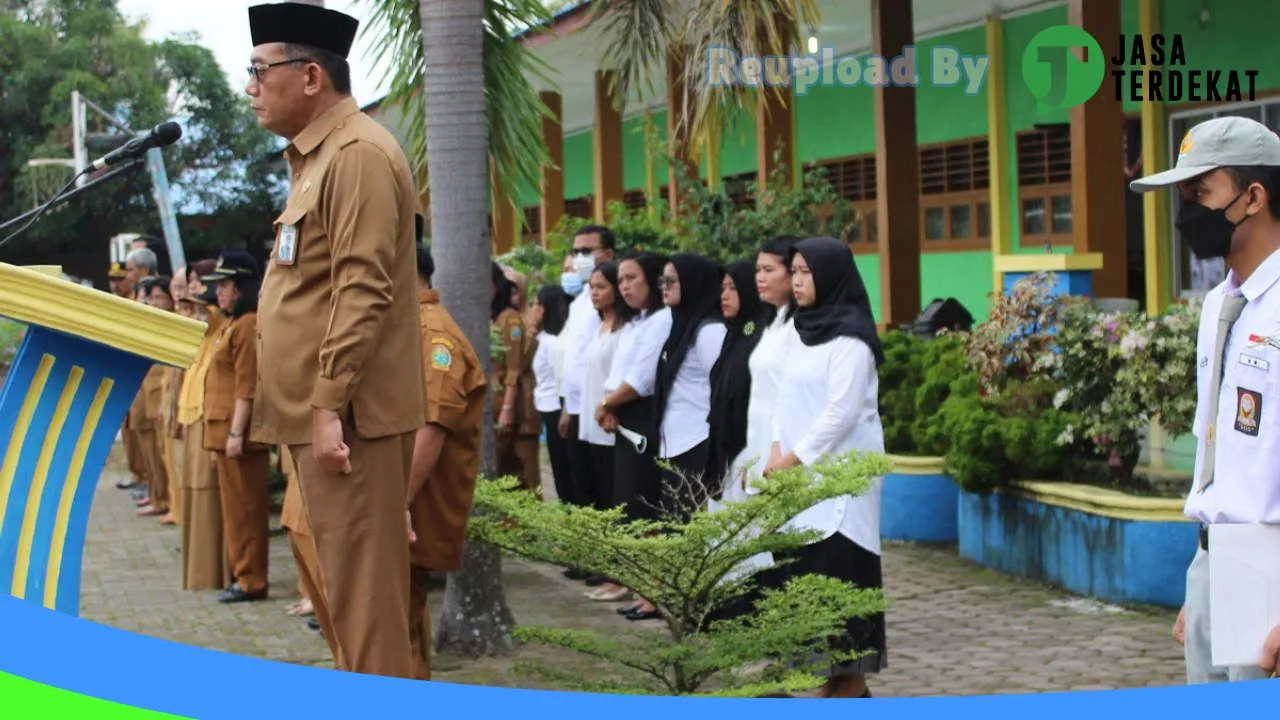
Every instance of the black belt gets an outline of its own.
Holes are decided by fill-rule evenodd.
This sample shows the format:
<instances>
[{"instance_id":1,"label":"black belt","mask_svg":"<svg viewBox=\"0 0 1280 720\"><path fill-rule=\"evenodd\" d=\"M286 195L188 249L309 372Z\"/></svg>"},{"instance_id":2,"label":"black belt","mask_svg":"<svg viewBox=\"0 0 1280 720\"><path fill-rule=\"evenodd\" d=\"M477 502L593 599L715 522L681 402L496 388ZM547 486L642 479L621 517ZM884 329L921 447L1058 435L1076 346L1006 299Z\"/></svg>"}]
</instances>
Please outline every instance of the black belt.
<instances>
[{"instance_id":1,"label":"black belt","mask_svg":"<svg viewBox=\"0 0 1280 720\"><path fill-rule=\"evenodd\" d=\"M1201 524L1199 528L1199 544L1202 549L1207 551L1209 546L1209 530L1208 525Z\"/></svg>"}]
</instances>

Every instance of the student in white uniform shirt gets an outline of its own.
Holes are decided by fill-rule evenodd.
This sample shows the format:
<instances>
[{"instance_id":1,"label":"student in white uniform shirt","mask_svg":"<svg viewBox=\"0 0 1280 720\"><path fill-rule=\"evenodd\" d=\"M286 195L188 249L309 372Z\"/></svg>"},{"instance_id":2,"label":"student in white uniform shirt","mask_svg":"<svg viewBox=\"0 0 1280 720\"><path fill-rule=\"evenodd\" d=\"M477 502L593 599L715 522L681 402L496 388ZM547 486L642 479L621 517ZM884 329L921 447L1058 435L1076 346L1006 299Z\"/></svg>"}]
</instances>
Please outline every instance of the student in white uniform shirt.
<instances>
[{"instance_id":1,"label":"student in white uniform shirt","mask_svg":"<svg viewBox=\"0 0 1280 720\"><path fill-rule=\"evenodd\" d=\"M1182 141L1176 168L1131 182L1138 193L1177 186L1181 203L1176 223L1180 236L1200 259L1224 258L1230 273L1204 300L1198 336L1197 408L1193 431L1197 441L1195 481L1185 503L1185 515L1201 523L1200 545L1187 571L1185 602L1174 628L1174 637L1183 643L1188 684L1257 679L1265 676L1261 666L1216 667L1211 661L1209 524L1280 524L1280 429L1276 407L1280 400L1280 247L1280 138L1265 125L1243 117L1221 117L1194 126Z\"/></svg>"},{"instance_id":2,"label":"student in white uniform shirt","mask_svg":"<svg viewBox=\"0 0 1280 720\"><path fill-rule=\"evenodd\" d=\"M596 336L600 326L600 316L592 306L589 292L584 291L570 305L569 317L562 338L564 361L560 377L563 408L558 428L560 436L568 441L574 496L568 502L579 505L592 505L595 499L589 494L592 486L592 463L589 446L579 440L579 419L583 409L582 385L585 374L586 348ZM601 226L590 225L582 228L575 237L571 253L576 273L586 284L597 265L614 260L614 237L611 231ZM570 569L565 575L574 579L584 579L593 585L601 584L603 578L589 577Z\"/></svg>"},{"instance_id":3,"label":"student in white uniform shirt","mask_svg":"<svg viewBox=\"0 0 1280 720\"><path fill-rule=\"evenodd\" d=\"M559 499L573 494L567 443L558 435L558 424L562 406L559 394L558 359L560 352L559 336L563 331L568 313L569 297L559 285L548 285L540 288L528 310L527 325L536 331L537 347L532 363L535 381L534 394L535 409L541 417L554 484Z\"/></svg>"},{"instance_id":4,"label":"student in white uniform shirt","mask_svg":"<svg viewBox=\"0 0 1280 720\"><path fill-rule=\"evenodd\" d=\"M710 372L719 356L727 331L720 308L721 268L716 262L695 254L678 252L669 259L661 278L663 301L672 312L672 327L659 359L656 384L656 411L659 422L659 457L679 473L664 469L661 473L660 506L665 513L677 518L690 512L712 494L704 485L708 452L710 396Z\"/></svg>"},{"instance_id":5,"label":"student in white uniform shirt","mask_svg":"<svg viewBox=\"0 0 1280 720\"><path fill-rule=\"evenodd\" d=\"M796 243L791 253L792 285L797 304L794 320L795 331L783 349L786 360L781 374L773 424L773 443L765 475L790 467L811 466L826 458L857 450L883 453L883 432L878 410L878 366L884 357L866 290L847 244L833 237L814 237ZM788 526L822 532L823 538L794 552L784 572L790 577L819 573L865 588L882 588L879 527L881 479L877 478L866 493L823 501L796 516ZM833 664L819 697L871 697L864 677L887 666L885 618L882 613L869 618L855 618L848 621L846 635L833 640L832 649L868 652L854 662Z\"/></svg>"},{"instance_id":6,"label":"student in white uniform shirt","mask_svg":"<svg viewBox=\"0 0 1280 720\"><path fill-rule=\"evenodd\" d=\"M611 507L622 506L626 520L651 519L658 501L659 469L656 460L658 441L653 399L658 359L672 324L670 310L663 306L657 281L667 260L664 256L648 253L626 255L618 264L619 291L623 301L634 315L622 330L601 399L596 406L596 420L605 428L615 433L613 489ZM595 600L609 602L630 599L631 591L619 585L610 582L589 597ZM623 435L623 429L643 437L644 452L629 438ZM619 607L619 614L629 615L641 605Z\"/></svg>"},{"instance_id":7,"label":"student in white uniform shirt","mask_svg":"<svg viewBox=\"0 0 1280 720\"><path fill-rule=\"evenodd\" d=\"M584 397L602 397L622 331L633 314L622 300L618 288L617 265L609 261L597 267L588 281L588 293L601 320L596 336L591 339L584 353L584 374L582 386ZM594 412L583 411L578 424L578 439L587 445L591 456L591 485L589 493L597 510L612 507L614 465L613 452L615 436L611 428L603 427Z\"/></svg>"}]
</instances>

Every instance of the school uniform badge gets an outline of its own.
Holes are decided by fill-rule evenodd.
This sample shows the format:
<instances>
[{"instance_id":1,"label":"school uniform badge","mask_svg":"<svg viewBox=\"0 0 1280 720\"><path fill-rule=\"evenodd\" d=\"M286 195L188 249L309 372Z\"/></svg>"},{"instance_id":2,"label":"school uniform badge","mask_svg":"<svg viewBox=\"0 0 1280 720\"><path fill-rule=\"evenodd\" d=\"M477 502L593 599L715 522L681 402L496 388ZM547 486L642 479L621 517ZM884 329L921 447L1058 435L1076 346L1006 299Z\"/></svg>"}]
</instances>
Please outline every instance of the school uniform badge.
<instances>
[{"instance_id":1,"label":"school uniform badge","mask_svg":"<svg viewBox=\"0 0 1280 720\"><path fill-rule=\"evenodd\" d=\"M1259 434L1263 399L1261 393L1243 388L1237 388L1237 415L1234 427L1236 431L1255 437Z\"/></svg>"},{"instance_id":2,"label":"school uniform badge","mask_svg":"<svg viewBox=\"0 0 1280 720\"><path fill-rule=\"evenodd\" d=\"M440 343L434 346L431 356L431 362L433 369L448 371L452 364L452 355L449 349Z\"/></svg>"}]
</instances>

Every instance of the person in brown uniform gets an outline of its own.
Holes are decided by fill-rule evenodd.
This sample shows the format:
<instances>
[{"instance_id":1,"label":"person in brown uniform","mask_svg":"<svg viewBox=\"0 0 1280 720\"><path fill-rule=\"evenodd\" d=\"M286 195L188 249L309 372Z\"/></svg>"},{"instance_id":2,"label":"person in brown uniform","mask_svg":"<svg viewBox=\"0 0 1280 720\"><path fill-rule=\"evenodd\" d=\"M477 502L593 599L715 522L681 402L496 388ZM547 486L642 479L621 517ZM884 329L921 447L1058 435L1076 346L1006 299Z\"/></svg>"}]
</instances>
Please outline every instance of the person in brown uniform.
<instances>
[{"instance_id":1,"label":"person in brown uniform","mask_svg":"<svg viewBox=\"0 0 1280 720\"><path fill-rule=\"evenodd\" d=\"M354 18L325 8L296 3L251 6L249 15L254 47L247 90L260 125L290 141L285 151L292 177L291 193L280 216L260 305L260 382L253 429L254 440L288 445L297 469L302 501L316 548L322 592L311 598L318 618L327 616L339 651L335 659L340 670L410 679L415 672L409 640L410 564L405 509L415 433L425 424L422 354L417 303L415 223L419 195L407 160L396 137L360 110L352 96L347 56L359 25Z\"/></svg>"},{"instance_id":2,"label":"person in brown uniform","mask_svg":"<svg viewBox=\"0 0 1280 720\"><path fill-rule=\"evenodd\" d=\"M430 680L431 627L427 604L432 572L453 572L461 569L461 557L478 474L488 384L484 368L471 344L439 300L439 293L431 287L435 264L427 247L419 246L418 255L420 329L426 369L426 424L416 434L408 497L412 542L410 638L416 663L415 678Z\"/></svg>"},{"instance_id":3,"label":"person in brown uniform","mask_svg":"<svg viewBox=\"0 0 1280 720\"><path fill-rule=\"evenodd\" d=\"M205 382L204 419L204 449L211 451L219 485L225 545L233 581L218 597L219 602L234 603L265 599L268 591L269 495L269 447L246 441L253 413L258 371L257 310L260 286L256 260L244 251L225 251L213 272L201 278L206 285L216 283L217 303L226 317L217 333Z\"/></svg>"},{"instance_id":4,"label":"person in brown uniform","mask_svg":"<svg viewBox=\"0 0 1280 720\"><path fill-rule=\"evenodd\" d=\"M204 448L204 418L205 384L216 340L224 318L217 306L216 290L199 282L199 276L213 272L215 265L214 261L200 261L192 265L194 279L183 301L193 318L207 323L205 334L192 365L184 376L178 402L178 421L184 432L184 469L181 482L182 589L187 590L223 590L232 582L223 539L223 523L219 485L211 454Z\"/></svg>"},{"instance_id":5,"label":"person in brown uniform","mask_svg":"<svg viewBox=\"0 0 1280 720\"><path fill-rule=\"evenodd\" d=\"M532 381L532 360L534 351L524 327L524 320L517 306L518 301L515 285L496 262L492 266L493 293L491 307L491 319L501 339L493 360L493 408L496 425L495 448L498 475L517 477L525 489L537 489L537 476L530 477L521 452L521 433L527 427L533 427L528 416L533 402L524 403L521 389L522 381L526 376ZM540 418L533 412L534 418L540 423Z\"/></svg>"},{"instance_id":6,"label":"person in brown uniform","mask_svg":"<svg viewBox=\"0 0 1280 720\"><path fill-rule=\"evenodd\" d=\"M516 429L515 452L520 464L519 476L526 487L533 489L541 496L541 446L542 420L537 410L534 395L536 385L533 364L538 347L537 333L528 323L527 317L528 301L528 282L526 276L512 268L506 267L503 272L513 286L514 303L523 321L521 358L523 362L518 387L518 425Z\"/></svg>"},{"instance_id":7,"label":"person in brown uniform","mask_svg":"<svg viewBox=\"0 0 1280 720\"><path fill-rule=\"evenodd\" d=\"M148 495L138 501L138 516L163 516L168 513L170 500L170 481L165 449L164 409L165 405L165 378L168 373L168 366L154 363L145 376L129 414L130 427L137 433L137 441L146 464L148 479ZM145 302L155 308L172 312L173 302L169 292L169 277L149 276L140 280L139 287Z\"/></svg>"},{"instance_id":8,"label":"person in brown uniform","mask_svg":"<svg viewBox=\"0 0 1280 720\"><path fill-rule=\"evenodd\" d=\"M134 489L145 482L145 460L141 454L135 432L131 431L127 415L121 426L120 436L125 451L126 463L131 475L130 479L117 481L116 488L124 490ZM109 292L113 295L128 299L134 299L135 295L133 283L128 279L128 274L123 263L112 263L108 272L108 280Z\"/></svg>"}]
</instances>

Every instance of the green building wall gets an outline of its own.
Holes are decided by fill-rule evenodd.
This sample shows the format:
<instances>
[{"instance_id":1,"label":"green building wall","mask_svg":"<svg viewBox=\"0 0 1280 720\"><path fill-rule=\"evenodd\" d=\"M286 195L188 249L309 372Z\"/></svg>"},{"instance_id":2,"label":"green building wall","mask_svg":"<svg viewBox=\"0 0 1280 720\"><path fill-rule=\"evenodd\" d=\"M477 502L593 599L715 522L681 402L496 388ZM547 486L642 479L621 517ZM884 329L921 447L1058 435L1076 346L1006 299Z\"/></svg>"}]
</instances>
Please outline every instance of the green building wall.
<instances>
[{"instance_id":1,"label":"green building wall","mask_svg":"<svg viewBox=\"0 0 1280 720\"><path fill-rule=\"evenodd\" d=\"M1201 27L1201 0L1164 0L1161 4L1162 29L1166 36L1181 34L1187 54L1187 69L1257 69L1259 94L1280 88L1280 53L1270 52L1280 15L1280 4L1231 2L1210 4L1210 21ZM872 88L861 85L853 88L815 87L796 99L796 151L801 164L875 152ZM1068 123L1068 110L1040 114L1019 73L1023 52L1039 30L1068 22L1064 5L1006 19L1004 23L1006 108L1009 125L1009 167L1011 208L1018 208L1016 133L1042 123ZM921 255L922 304L936 297L956 297L979 318L988 312L993 273L990 251L930 252ZM982 91L970 97L959 87L934 87L924 82L917 89L917 142L924 145L987 135L986 87L991 81L989 77ZM746 112L725 129L719 160L719 175L727 177L755 171L757 148L753 115ZM591 130L585 129L565 136L565 197L570 199L593 193L593 158ZM628 191L645 189L644 115L628 117L623 128L624 187ZM917 42L917 56L925 59L933 46L950 45L969 55L986 52L985 29L978 26ZM879 263L876 254L858 254L857 261L879 315ZM1128 36L1139 31L1138 0L1123 0L1121 30ZM1023 248L1019 240L1019 221L1014 217L1011 244L1014 252L1039 252L1034 248ZM526 186L521 195L522 206L538 204L538 190ZM653 123L665 138L666 113L653 111ZM666 183L666 164L657 160L658 183ZM1139 103L1125 101L1125 112L1139 112ZM1103 92L1111 90L1109 74Z\"/></svg>"}]
</instances>

